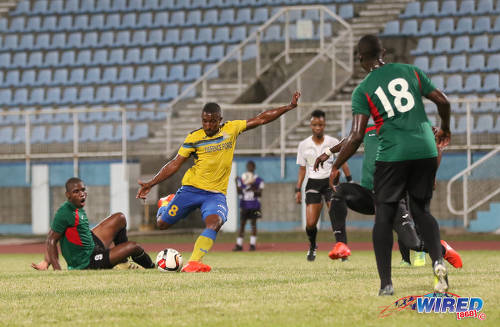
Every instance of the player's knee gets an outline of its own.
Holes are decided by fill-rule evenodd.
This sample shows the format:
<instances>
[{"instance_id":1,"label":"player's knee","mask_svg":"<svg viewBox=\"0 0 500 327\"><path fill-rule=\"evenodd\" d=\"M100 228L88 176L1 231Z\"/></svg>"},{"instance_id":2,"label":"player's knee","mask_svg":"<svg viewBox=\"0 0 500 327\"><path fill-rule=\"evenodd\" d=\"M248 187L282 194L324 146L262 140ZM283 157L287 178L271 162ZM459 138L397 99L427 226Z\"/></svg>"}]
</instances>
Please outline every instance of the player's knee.
<instances>
[{"instance_id":1,"label":"player's knee","mask_svg":"<svg viewBox=\"0 0 500 327\"><path fill-rule=\"evenodd\" d=\"M115 220L121 229L127 226L127 221L125 216L122 212L118 212L114 214L115 216Z\"/></svg>"}]
</instances>

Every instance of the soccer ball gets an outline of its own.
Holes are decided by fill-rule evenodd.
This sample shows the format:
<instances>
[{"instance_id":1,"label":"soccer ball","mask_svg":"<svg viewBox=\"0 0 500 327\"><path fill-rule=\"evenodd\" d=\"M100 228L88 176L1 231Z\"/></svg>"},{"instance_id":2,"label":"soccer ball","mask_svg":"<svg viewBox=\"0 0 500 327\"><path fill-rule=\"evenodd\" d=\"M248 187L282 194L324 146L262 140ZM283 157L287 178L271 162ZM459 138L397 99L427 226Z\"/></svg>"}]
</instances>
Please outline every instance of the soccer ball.
<instances>
[{"instance_id":1,"label":"soccer ball","mask_svg":"<svg viewBox=\"0 0 500 327\"><path fill-rule=\"evenodd\" d=\"M249 186L255 182L256 178L256 176L251 172L245 172L244 174L243 172L241 179L243 183L247 186Z\"/></svg>"},{"instance_id":2,"label":"soccer ball","mask_svg":"<svg viewBox=\"0 0 500 327\"><path fill-rule=\"evenodd\" d=\"M156 264L159 271L166 272L177 272L181 270L183 266L183 262L182 255L175 249L168 248L159 252L156 259Z\"/></svg>"}]
</instances>

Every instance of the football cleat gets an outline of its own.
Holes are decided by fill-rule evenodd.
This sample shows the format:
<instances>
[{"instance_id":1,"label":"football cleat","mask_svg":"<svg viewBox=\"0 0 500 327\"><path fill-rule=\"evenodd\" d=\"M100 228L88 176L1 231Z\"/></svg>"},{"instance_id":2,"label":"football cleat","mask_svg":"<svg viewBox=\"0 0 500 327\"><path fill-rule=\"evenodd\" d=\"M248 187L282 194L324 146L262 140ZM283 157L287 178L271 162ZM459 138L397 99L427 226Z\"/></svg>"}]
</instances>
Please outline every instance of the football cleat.
<instances>
[{"instance_id":1,"label":"football cleat","mask_svg":"<svg viewBox=\"0 0 500 327\"><path fill-rule=\"evenodd\" d=\"M145 268L135 263L136 262L126 261L128 262L120 263L118 264L113 267L114 270L144 270Z\"/></svg>"},{"instance_id":2,"label":"football cleat","mask_svg":"<svg viewBox=\"0 0 500 327\"><path fill-rule=\"evenodd\" d=\"M398 265L401 267L410 267L411 265L412 264L404 260L401 260L400 264Z\"/></svg>"},{"instance_id":3,"label":"football cleat","mask_svg":"<svg viewBox=\"0 0 500 327\"><path fill-rule=\"evenodd\" d=\"M390 296L394 294L393 284L388 284L383 288L379 290L378 296Z\"/></svg>"},{"instance_id":4,"label":"football cleat","mask_svg":"<svg viewBox=\"0 0 500 327\"><path fill-rule=\"evenodd\" d=\"M250 245L249 250L250 251L256 251L256 246L254 245Z\"/></svg>"},{"instance_id":5,"label":"football cleat","mask_svg":"<svg viewBox=\"0 0 500 327\"><path fill-rule=\"evenodd\" d=\"M198 261L190 261L182 268L181 272L209 272L211 271L211 267Z\"/></svg>"},{"instance_id":6,"label":"football cleat","mask_svg":"<svg viewBox=\"0 0 500 327\"><path fill-rule=\"evenodd\" d=\"M345 243L341 242L337 242L333 248L329 253L328 256L333 260L341 258L342 259L346 258L351 255L351 252L349 248Z\"/></svg>"},{"instance_id":7,"label":"football cleat","mask_svg":"<svg viewBox=\"0 0 500 327\"><path fill-rule=\"evenodd\" d=\"M441 240L441 244L442 244L446 251L444 255L444 259L448 261L453 267L458 268L462 268L463 264L462 265L462 260L460 256L448 243L443 240Z\"/></svg>"},{"instance_id":8,"label":"football cleat","mask_svg":"<svg viewBox=\"0 0 500 327\"><path fill-rule=\"evenodd\" d=\"M442 259L438 259L434 264L433 270L434 272L434 290L437 292L443 293L447 291L449 286L448 283L447 270Z\"/></svg>"},{"instance_id":9,"label":"football cleat","mask_svg":"<svg viewBox=\"0 0 500 327\"><path fill-rule=\"evenodd\" d=\"M233 252L242 251L243 249L243 247L237 244L236 244L234 248L232 250Z\"/></svg>"},{"instance_id":10,"label":"football cleat","mask_svg":"<svg viewBox=\"0 0 500 327\"><path fill-rule=\"evenodd\" d=\"M415 252L414 255L413 266L419 267L424 266L425 266L426 262L426 256L425 252L421 251L423 252Z\"/></svg>"},{"instance_id":11,"label":"football cleat","mask_svg":"<svg viewBox=\"0 0 500 327\"><path fill-rule=\"evenodd\" d=\"M307 253L306 256L307 260L310 261L314 261L316 257L316 252L317 246L313 246L315 247L310 247L310 248Z\"/></svg>"}]
</instances>

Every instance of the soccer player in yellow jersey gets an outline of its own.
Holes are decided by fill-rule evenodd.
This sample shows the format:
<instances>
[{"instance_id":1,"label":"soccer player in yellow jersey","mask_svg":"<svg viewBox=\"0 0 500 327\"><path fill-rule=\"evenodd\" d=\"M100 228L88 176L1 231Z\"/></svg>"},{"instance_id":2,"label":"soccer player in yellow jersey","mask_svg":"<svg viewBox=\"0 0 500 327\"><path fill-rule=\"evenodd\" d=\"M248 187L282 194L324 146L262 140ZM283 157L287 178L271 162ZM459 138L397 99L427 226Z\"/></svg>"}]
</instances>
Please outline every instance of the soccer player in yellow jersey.
<instances>
[{"instance_id":1,"label":"soccer player in yellow jersey","mask_svg":"<svg viewBox=\"0 0 500 327\"><path fill-rule=\"evenodd\" d=\"M195 209L200 208L206 228L198 238L195 243L191 258L181 271L186 272L210 272L211 267L201 262L202 258L211 248L218 232L227 219L227 211L226 194L237 137L243 132L271 122L296 107L301 92L295 92L289 105L265 111L250 119L229 121L222 124L222 115L220 106L216 103L207 103L203 108L201 116L203 127L189 134L180 148L176 157L163 166L157 174L148 182L139 182L140 188L137 194L137 198L145 199L152 187L167 179L174 174L189 157L193 156L195 160L194 164L185 174L182 180L182 187L176 192L175 196L166 207L161 207L158 213L157 226L161 229L167 229Z\"/></svg>"}]
</instances>

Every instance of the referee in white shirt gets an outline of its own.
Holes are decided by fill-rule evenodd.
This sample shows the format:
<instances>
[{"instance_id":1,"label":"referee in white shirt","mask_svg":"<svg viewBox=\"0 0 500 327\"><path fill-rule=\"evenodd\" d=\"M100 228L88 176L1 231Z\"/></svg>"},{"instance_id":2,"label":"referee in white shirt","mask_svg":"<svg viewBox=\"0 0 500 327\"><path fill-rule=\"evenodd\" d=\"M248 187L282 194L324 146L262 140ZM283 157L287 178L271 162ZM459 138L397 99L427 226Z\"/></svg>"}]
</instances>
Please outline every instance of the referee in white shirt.
<instances>
[{"instance_id":1,"label":"referee in white shirt","mask_svg":"<svg viewBox=\"0 0 500 327\"><path fill-rule=\"evenodd\" d=\"M313 168L316 158L326 150L337 144L339 140L324 134L324 130L326 125L325 116L325 112L320 110L314 110L311 115L311 125L312 135L303 140L299 145L297 153L297 163L299 167L297 184L295 190L296 202L300 204L302 198L301 189L307 170L308 180L305 188L306 214L306 231L310 244L307 256L307 261L314 261L316 256L316 247L317 223L323 206L322 197L329 208L333 192L329 185L329 178L334 158L332 157L324 163L323 167L314 172ZM347 162L342 167L346 180L351 181L352 179Z\"/></svg>"}]
</instances>

